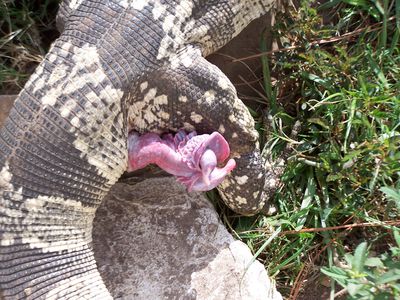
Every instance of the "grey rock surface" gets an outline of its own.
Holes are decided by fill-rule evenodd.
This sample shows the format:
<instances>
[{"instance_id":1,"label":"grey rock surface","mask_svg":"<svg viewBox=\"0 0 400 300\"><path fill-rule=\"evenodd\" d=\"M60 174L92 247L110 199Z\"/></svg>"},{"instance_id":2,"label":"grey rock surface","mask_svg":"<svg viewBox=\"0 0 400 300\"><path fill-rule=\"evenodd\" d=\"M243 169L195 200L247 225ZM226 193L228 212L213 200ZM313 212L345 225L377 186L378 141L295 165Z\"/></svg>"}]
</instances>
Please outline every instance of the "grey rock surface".
<instances>
[{"instance_id":1,"label":"grey rock surface","mask_svg":"<svg viewBox=\"0 0 400 300\"><path fill-rule=\"evenodd\" d=\"M150 178L133 185L119 183L114 186L99 209L96 215L93 232L95 254L100 272L108 288L116 299L229 299L283 299L271 282L262 264L256 261L246 270L252 256L247 246L239 241L235 241L221 223L211 203L201 193L189 193L171 177Z\"/></svg>"}]
</instances>

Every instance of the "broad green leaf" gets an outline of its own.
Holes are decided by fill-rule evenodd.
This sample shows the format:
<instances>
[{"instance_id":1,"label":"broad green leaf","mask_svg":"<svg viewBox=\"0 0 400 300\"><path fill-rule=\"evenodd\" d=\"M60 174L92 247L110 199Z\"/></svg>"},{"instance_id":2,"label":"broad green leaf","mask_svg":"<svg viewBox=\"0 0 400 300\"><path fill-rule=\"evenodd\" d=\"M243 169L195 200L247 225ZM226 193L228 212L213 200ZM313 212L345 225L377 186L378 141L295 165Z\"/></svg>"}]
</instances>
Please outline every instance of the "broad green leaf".
<instances>
[{"instance_id":1,"label":"broad green leaf","mask_svg":"<svg viewBox=\"0 0 400 300\"><path fill-rule=\"evenodd\" d=\"M343 256L346 261L347 265L352 266L353 264L354 256L350 253L345 253L344 256Z\"/></svg>"},{"instance_id":2,"label":"broad green leaf","mask_svg":"<svg viewBox=\"0 0 400 300\"><path fill-rule=\"evenodd\" d=\"M385 284L393 281L394 282L398 280L400 280L400 274L399 270L391 270L381 276L380 277L377 281L376 283L379 284Z\"/></svg>"},{"instance_id":3,"label":"broad green leaf","mask_svg":"<svg viewBox=\"0 0 400 300\"><path fill-rule=\"evenodd\" d=\"M302 72L302 76L306 79L307 79L321 85L326 88L329 89L331 86L331 82L328 80L322 78L314 74L309 73L305 72Z\"/></svg>"},{"instance_id":4,"label":"broad green leaf","mask_svg":"<svg viewBox=\"0 0 400 300\"><path fill-rule=\"evenodd\" d=\"M388 198L394 202L398 210L400 210L400 191L397 189L396 189L389 187L381 187L380 189L386 196Z\"/></svg>"},{"instance_id":5,"label":"broad green leaf","mask_svg":"<svg viewBox=\"0 0 400 300\"><path fill-rule=\"evenodd\" d=\"M400 201L400 191L397 189L390 187L388 187L385 186L380 188L380 190L389 198L396 201L396 202Z\"/></svg>"},{"instance_id":6,"label":"broad green leaf","mask_svg":"<svg viewBox=\"0 0 400 300\"><path fill-rule=\"evenodd\" d=\"M384 267L384 265L381 259L377 257L369 257L371 258L367 258L365 262L365 266L372 267Z\"/></svg>"},{"instance_id":7,"label":"broad green leaf","mask_svg":"<svg viewBox=\"0 0 400 300\"><path fill-rule=\"evenodd\" d=\"M340 268L334 266L330 268L324 267L321 268L321 272L330 277L336 279L347 279L349 278L346 271Z\"/></svg>"},{"instance_id":8,"label":"broad green leaf","mask_svg":"<svg viewBox=\"0 0 400 300\"><path fill-rule=\"evenodd\" d=\"M354 256L352 264L352 268L355 272L360 273L363 271L365 262L367 258L368 253L367 250L368 245L366 242L362 242L362 243L358 245L354 253Z\"/></svg>"},{"instance_id":9,"label":"broad green leaf","mask_svg":"<svg viewBox=\"0 0 400 300\"><path fill-rule=\"evenodd\" d=\"M364 285L360 283L348 283L347 288L347 290L352 297L356 296L359 291L364 287Z\"/></svg>"},{"instance_id":10,"label":"broad green leaf","mask_svg":"<svg viewBox=\"0 0 400 300\"><path fill-rule=\"evenodd\" d=\"M398 229L394 229L393 232L394 237L398 247L400 248L400 233Z\"/></svg>"}]
</instances>

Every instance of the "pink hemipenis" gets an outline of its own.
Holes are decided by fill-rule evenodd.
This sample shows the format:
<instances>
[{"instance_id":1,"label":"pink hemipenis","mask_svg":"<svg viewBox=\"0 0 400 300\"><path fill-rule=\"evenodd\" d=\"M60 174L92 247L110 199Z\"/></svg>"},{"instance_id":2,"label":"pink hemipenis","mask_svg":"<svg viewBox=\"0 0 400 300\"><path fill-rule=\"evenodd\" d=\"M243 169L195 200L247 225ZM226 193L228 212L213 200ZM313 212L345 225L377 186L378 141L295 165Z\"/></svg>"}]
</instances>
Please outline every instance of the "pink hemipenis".
<instances>
[{"instance_id":1,"label":"pink hemipenis","mask_svg":"<svg viewBox=\"0 0 400 300\"><path fill-rule=\"evenodd\" d=\"M170 134L159 135L154 133L147 133L141 136L135 132L130 133L128 137L128 152L129 158L128 171L134 171L145 167L149 164L155 164L167 172L177 177L177 180L185 185L189 191L207 191L212 189L222 182L227 174L228 174L235 168L236 164L233 159L229 159L224 167L218 167L229 157L230 151L229 145L222 135L217 132L210 134L197 135L195 131L188 134L185 131L181 130L174 135Z\"/></svg>"}]
</instances>

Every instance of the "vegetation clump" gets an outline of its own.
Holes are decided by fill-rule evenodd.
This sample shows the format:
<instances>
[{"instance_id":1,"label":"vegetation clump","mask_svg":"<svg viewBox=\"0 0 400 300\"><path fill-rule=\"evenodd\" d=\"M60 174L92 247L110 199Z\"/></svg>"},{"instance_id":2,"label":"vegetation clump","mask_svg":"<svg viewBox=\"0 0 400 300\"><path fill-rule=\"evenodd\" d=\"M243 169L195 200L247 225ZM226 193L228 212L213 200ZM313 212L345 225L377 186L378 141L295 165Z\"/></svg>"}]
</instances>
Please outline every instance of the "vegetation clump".
<instances>
[{"instance_id":1,"label":"vegetation clump","mask_svg":"<svg viewBox=\"0 0 400 300\"><path fill-rule=\"evenodd\" d=\"M264 153L278 155L285 143L291 143L293 150L274 201L278 211L274 216L262 215L251 218L245 218L225 213L225 220L239 238L247 243L277 281L279 289L290 299L312 299L311 295L306 293L310 284L317 288L318 299L341 297L351 299L392 299L400 296L399 216L400 206L400 95L400 52L399 45L400 23L400 1L348 1L330 0L319 6L316 1L304 1L297 7L290 7L279 18L273 30L278 49L268 48L264 40L261 44L264 54L260 55L264 76L263 86L268 100L267 107L258 112L259 116L268 115L268 119L260 117L258 126L265 137ZM290 140L288 133L296 120L301 120L302 127L296 139Z\"/></svg>"}]
</instances>

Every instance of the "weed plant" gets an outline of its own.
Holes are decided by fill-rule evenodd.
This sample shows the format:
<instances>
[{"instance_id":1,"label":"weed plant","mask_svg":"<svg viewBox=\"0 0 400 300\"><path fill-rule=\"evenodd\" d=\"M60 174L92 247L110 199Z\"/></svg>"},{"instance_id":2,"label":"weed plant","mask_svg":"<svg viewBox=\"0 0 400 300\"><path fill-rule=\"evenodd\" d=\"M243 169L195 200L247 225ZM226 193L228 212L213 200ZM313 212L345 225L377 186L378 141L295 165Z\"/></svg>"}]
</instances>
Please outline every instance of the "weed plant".
<instances>
[{"instance_id":1,"label":"weed plant","mask_svg":"<svg viewBox=\"0 0 400 300\"><path fill-rule=\"evenodd\" d=\"M267 52L261 57L264 73L264 90L269 100L268 109L262 112L270 122L261 124L261 134L267 135L264 154L278 155L285 143L290 142L293 150L274 201L278 212L271 216L261 214L251 219L228 214L223 217L237 237L245 241L276 280L280 291L290 299L312 299L311 295L306 292L309 282L320 290L317 299L333 299L340 296L352 299L393 299L400 296L399 234L396 228L400 225L400 172L400 58L399 54L400 12L400 1L339 1L331 0L319 6L316 1L303 1L298 8L290 7L279 18L274 30L277 49L268 49L264 41L260 47ZM295 120L301 120L302 127L295 141L289 139L287 134Z\"/></svg>"}]
</instances>

